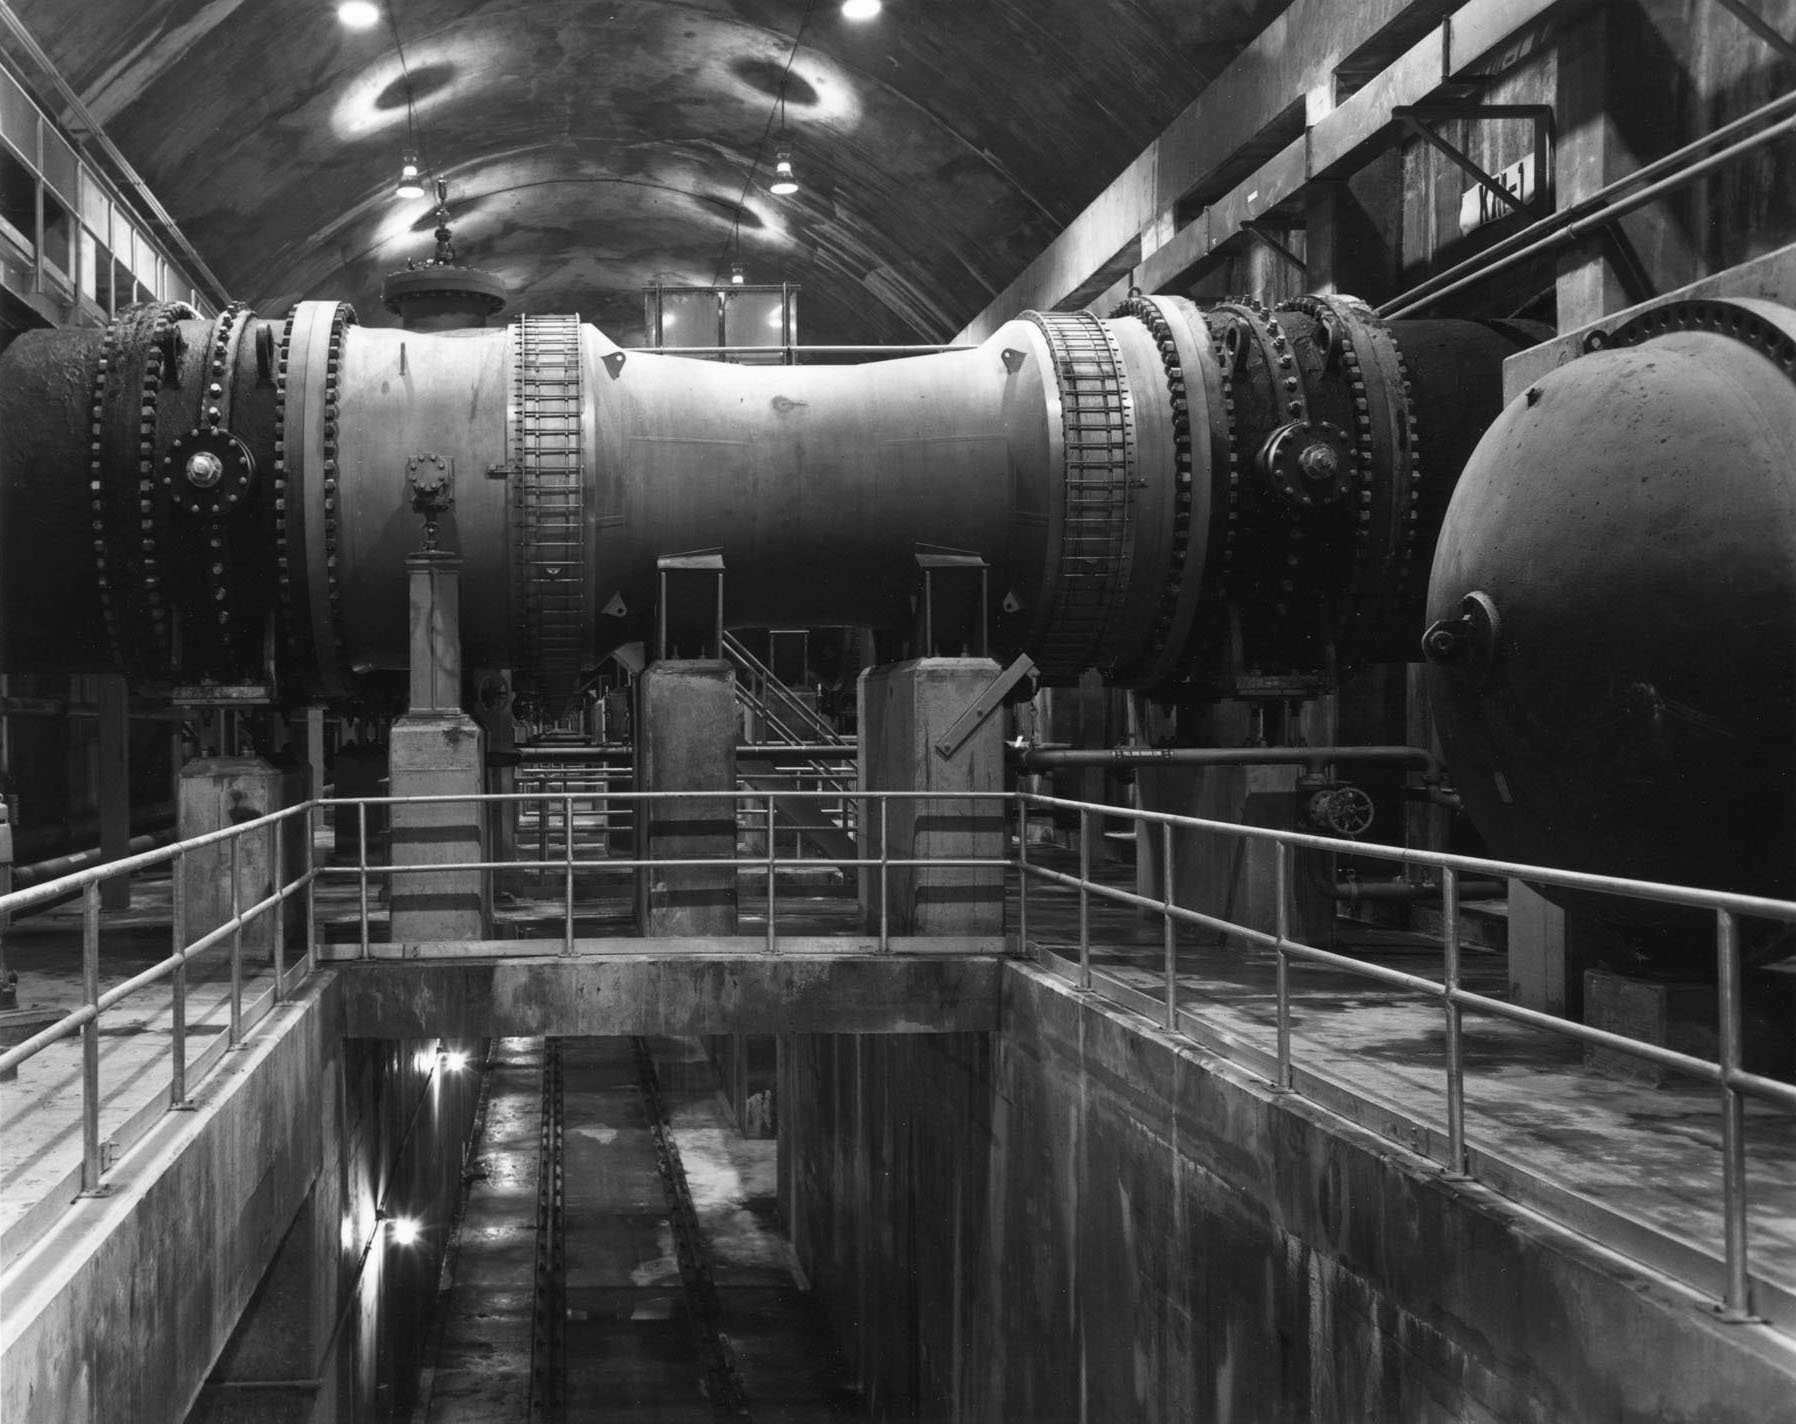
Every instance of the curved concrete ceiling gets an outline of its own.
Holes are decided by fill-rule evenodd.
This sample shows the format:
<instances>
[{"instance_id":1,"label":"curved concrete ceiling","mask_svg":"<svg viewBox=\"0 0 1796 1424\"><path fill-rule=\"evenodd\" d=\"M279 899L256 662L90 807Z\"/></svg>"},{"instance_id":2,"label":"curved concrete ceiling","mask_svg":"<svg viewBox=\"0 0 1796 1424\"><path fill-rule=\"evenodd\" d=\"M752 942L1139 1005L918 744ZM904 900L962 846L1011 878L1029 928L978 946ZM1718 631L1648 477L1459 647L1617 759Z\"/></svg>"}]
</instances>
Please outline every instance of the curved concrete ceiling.
<instances>
[{"instance_id":1,"label":"curved concrete ceiling","mask_svg":"<svg viewBox=\"0 0 1796 1424\"><path fill-rule=\"evenodd\" d=\"M641 340L643 286L725 279L734 229L749 281L801 283L800 332L807 343L945 340L985 304L1187 105L1288 0L889 0L875 21L849 22L826 0L391 0L426 164L447 180L461 260L501 273L514 288L510 312L577 311L625 343ZM367 322L390 322L376 298L382 274L432 253L432 199L399 200L392 191L408 130L405 80L391 26L351 32L337 21L331 0L14 0L11 5L234 295L269 313L301 298L346 298ZM774 140L765 136L788 56L803 27L787 86L788 129L803 188L787 199L766 192Z\"/></svg>"}]
</instances>

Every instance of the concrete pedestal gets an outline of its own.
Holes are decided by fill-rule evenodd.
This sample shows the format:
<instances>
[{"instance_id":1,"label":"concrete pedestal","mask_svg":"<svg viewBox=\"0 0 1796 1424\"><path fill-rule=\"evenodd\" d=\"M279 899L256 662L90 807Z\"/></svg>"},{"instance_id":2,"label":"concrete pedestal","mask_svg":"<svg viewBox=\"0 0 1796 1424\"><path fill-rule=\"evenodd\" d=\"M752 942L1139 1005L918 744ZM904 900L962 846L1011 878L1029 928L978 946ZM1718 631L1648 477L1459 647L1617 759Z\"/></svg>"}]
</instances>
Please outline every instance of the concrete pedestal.
<instances>
[{"instance_id":1,"label":"concrete pedestal","mask_svg":"<svg viewBox=\"0 0 1796 1424\"><path fill-rule=\"evenodd\" d=\"M460 709L459 561L441 553L420 553L408 558L410 613L410 710L395 722L389 740L389 784L394 797L480 795L485 787L484 738L478 725ZM490 882L487 872L473 869L394 875L390 897L392 942L488 938L491 917ZM393 865L475 863L484 860L484 810L481 802L397 804L391 810L391 858Z\"/></svg>"},{"instance_id":2,"label":"concrete pedestal","mask_svg":"<svg viewBox=\"0 0 1796 1424\"><path fill-rule=\"evenodd\" d=\"M194 760L183 767L178 778L177 835L183 841L263 816L305 796L305 771L285 772L259 757L219 757ZM186 938L190 942L233 918L233 862L236 866L237 906L246 909L272 893L275 881L275 841L273 827L238 837L234 860L231 842L213 843L185 856ZM282 877L291 880L303 865L304 817L283 822ZM244 929L244 949L271 957L276 919L271 910ZM289 935L297 929L304 903L296 897L286 907Z\"/></svg>"},{"instance_id":3,"label":"concrete pedestal","mask_svg":"<svg viewBox=\"0 0 1796 1424\"><path fill-rule=\"evenodd\" d=\"M930 658L876 667L862 673L858 687L861 787L866 790L997 792L1003 790L1003 718L998 713L986 719L948 758L937 753L936 744L1001 671L988 659ZM912 935L995 935L1003 932L1004 873L1001 868L916 867L887 870L888 926L890 933ZM995 800L944 800L894 800L885 814L890 856L898 858L955 857L1002 858L1007 850L1005 805ZM879 928L880 870L866 867L861 873L861 903L869 930ZM862 857L880 856L881 818L877 803L865 802L860 821Z\"/></svg>"},{"instance_id":4,"label":"concrete pedestal","mask_svg":"<svg viewBox=\"0 0 1796 1424\"><path fill-rule=\"evenodd\" d=\"M1275 932L1277 923L1276 852L1273 843L1192 830L1178 830L1173 843L1173 897L1175 904L1267 932ZM1142 809L1287 830L1297 828L1300 794L1296 789L1299 767L1141 767L1137 779ZM1321 853L1292 852L1288 906L1290 933L1310 944L1326 945L1332 932L1333 903L1315 888L1315 877L1332 878L1333 867ZM1138 826L1136 892L1155 898L1163 898L1163 830L1157 825ZM1186 926L1179 933L1214 938L1213 933Z\"/></svg>"},{"instance_id":5,"label":"concrete pedestal","mask_svg":"<svg viewBox=\"0 0 1796 1424\"><path fill-rule=\"evenodd\" d=\"M463 713L407 713L395 722L390 737L390 793L399 797L478 795L484 790L483 736L477 724ZM395 943L487 938L491 912L487 874L479 869L393 875L390 896L392 939ZM479 863L483 858L482 807L476 802L393 805L390 844L393 865Z\"/></svg>"},{"instance_id":6,"label":"concrete pedestal","mask_svg":"<svg viewBox=\"0 0 1796 1424\"><path fill-rule=\"evenodd\" d=\"M735 748L738 730L734 667L718 660L665 660L648 667L638 680L636 784L642 791L733 790L736 784ZM735 866L646 868L637 872L639 920L646 936L733 935L738 931ZM736 802L719 795L638 804L638 825L646 828L646 858L733 858L736 853Z\"/></svg>"}]
</instances>

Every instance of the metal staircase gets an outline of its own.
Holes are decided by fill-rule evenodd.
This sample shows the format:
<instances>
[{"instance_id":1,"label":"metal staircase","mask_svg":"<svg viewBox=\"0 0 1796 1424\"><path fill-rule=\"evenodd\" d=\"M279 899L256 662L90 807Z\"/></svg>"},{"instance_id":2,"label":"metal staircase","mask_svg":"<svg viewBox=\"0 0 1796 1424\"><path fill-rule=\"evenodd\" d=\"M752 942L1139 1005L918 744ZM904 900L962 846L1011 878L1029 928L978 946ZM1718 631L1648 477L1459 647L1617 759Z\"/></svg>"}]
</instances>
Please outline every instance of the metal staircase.
<instances>
[{"instance_id":1,"label":"metal staircase","mask_svg":"<svg viewBox=\"0 0 1796 1424\"><path fill-rule=\"evenodd\" d=\"M773 743L801 748L841 747L841 757L832 759L795 751L790 763L807 778L815 777L818 788L839 794L840 814L832 812L826 800L782 800L775 812L777 826L801 834L816 854L840 861L852 861L858 853L855 839L844 823L857 786L855 777L841 775L839 761L855 753L856 743L842 736L825 718L790 689L733 634L723 632L723 651L737 669L736 691L739 704L757 715ZM787 785L787 777L764 771L739 771L739 781L750 790L778 790Z\"/></svg>"}]
</instances>

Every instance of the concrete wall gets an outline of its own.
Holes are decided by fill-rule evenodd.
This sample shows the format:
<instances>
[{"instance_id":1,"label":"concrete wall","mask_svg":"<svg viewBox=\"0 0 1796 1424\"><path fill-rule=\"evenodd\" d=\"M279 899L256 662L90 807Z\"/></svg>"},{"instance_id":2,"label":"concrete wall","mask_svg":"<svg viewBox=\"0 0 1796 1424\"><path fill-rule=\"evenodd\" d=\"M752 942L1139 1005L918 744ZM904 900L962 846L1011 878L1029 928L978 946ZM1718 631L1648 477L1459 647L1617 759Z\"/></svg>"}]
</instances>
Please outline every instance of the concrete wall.
<instances>
[{"instance_id":1,"label":"concrete wall","mask_svg":"<svg viewBox=\"0 0 1796 1424\"><path fill-rule=\"evenodd\" d=\"M436 1041L385 1044L345 1040L342 998L335 975L315 979L198 1086L193 1113L170 1114L110 1172L111 1195L74 1203L57 1225L0 1279L0 1418L10 1421L224 1420L233 1419L332 1421L404 1404L418 1360L424 1308L431 1299L478 1092L477 1074L446 1076L435 1060ZM419 1247L389 1247L374 1218L377 1203L426 1223Z\"/></svg>"},{"instance_id":2,"label":"concrete wall","mask_svg":"<svg viewBox=\"0 0 1796 1424\"><path fill-rule=\"evenodd\" d=\"M1332 1119L1039 974L1014 963L1005 977L1002 1032L921 1038L789 1037L781 1042L781 1193L796 1249L879 1416L961 1420L1476 1421L1649 1420L1759 1421L1787 1416L1796 1392L1796 1348L1764 1327L1719 1325L1695 1295L1625 1265L1476 1189L1444 1184L1431 1167Z\"/></svg>"}]
</instances>

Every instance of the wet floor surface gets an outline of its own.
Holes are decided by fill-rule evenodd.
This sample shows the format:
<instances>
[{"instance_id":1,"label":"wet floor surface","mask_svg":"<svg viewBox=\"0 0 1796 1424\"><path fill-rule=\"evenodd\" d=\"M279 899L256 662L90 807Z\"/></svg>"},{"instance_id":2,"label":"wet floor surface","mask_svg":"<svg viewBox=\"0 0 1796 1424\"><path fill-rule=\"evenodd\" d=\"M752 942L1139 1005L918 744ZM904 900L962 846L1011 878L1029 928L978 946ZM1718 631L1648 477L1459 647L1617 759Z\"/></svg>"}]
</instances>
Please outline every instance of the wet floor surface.
<instances>
[{"instance_id":1,"label":"wet floor surface","mask_svg":"<svg viewBox=\"0 0 1796 1424\"><path fill-rule=\"evenodd\" d=\"M563 1155L565 1418L570 1421L709 1421L728 1417L788 1424L852 1417L856 1401L835 1370L829 1341L777 1220L774 1141L744 1139L729 1119L715 1072L694 1040L572 1039L559 1041ZM497 1424L527 1419L533 1347L528 1305L536 1286L535 1226L543 1077L541 1041L508 1040L497 1046L486 1121L452 1270L449 1312L424 1418L432 1424ZM677 1201L660 1166L653 1128L657 1104L681 1171L700 1260L684 1259L676 1241ZM725 1410L716 1371L725 1361L741 1411ZM656 1094L646 1093L639 1041L652 1060ZM709 1279L703 1300L692 1282L696 1264Z\"/></svg>"},{"instance_id":2,"label":"wet floor surface","mask_svg":"<svg viewBox=\"0 0 1796 1424\"><path fill-rule=\"evenodd\" d=\"M493 1043L478 1140L469 1162L465 1202L452 1247L451 1284L447 1295L439 1297L438 1349L420 1388L420 1407L413 1416L430 1424L501 1424L528 1419L531 1385L543 1041L505 1038Z\"/></svg>"}]
</instances>

